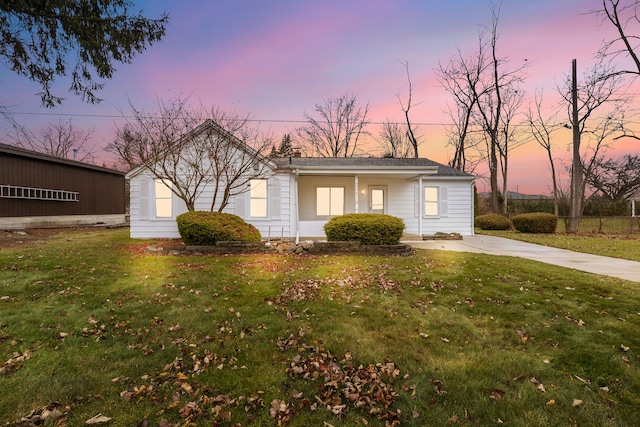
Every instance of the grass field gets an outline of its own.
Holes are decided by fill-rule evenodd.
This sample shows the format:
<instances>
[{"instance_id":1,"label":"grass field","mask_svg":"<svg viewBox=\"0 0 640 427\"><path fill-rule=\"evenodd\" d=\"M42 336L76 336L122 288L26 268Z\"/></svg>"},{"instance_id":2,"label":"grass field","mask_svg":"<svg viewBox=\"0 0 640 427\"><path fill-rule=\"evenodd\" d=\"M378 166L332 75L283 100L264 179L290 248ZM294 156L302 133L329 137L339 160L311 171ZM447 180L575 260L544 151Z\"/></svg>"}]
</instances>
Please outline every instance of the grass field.
<instances>
[{"instance_id":1,"label":"grass field","mask_svg":"<svg viewBox=\"0 0 640 427\"><path fill-rule=\"evenodd\" d=\"M629 235L617 234L600 234L583 232L578 234L554 233L556 234L542 234L522 233L515 231L492 231L475 229L478 234L485 234L533 243L537 244L580 252L617 258L626 259L634 261L640 261L640 234Z\"/></svg>"},{"instance_id":2,"label":"grass field","mask_svg":"<svg viewBox=\"0 0 640 427\"><path fill-rule=\"evenodd\" d=\"M640 417L640 285L515 258L423 250L410 257L320 256L273 255L180 257L146 254L146 243L129 239L127 230L61 233L38 245L0 250L0 425L16 425L21 416L31 420L49 414L48 425L82 426L89 418L109 420L108 426L276 426L494 425L527 426L636 426Z\"/></svg>"}]
</instances>

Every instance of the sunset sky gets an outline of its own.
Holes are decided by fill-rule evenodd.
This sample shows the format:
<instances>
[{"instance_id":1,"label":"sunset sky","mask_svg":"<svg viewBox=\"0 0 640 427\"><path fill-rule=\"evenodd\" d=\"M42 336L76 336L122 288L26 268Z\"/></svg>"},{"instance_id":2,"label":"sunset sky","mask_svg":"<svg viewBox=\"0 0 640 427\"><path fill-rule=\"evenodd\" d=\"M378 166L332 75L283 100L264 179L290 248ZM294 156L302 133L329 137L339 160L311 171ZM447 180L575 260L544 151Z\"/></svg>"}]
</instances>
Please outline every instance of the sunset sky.
<instances>
[{"instance_id":1,"label":"sunset sky","mask_svg":"<svg viewBox=\"0 0 640 427\"><path fill-rule=\"evenodd\" d=\"M196 102L250 115L260 123L261 129L271 131L277 141L300 126L305 111L309 112L326 98L354 94L362 105L369 103L370 132L377 137L383 120L403 120L397 96L406 97L408 89L403 62L408 62L413 86L412 121L420 124L419 133L424 136L419 156L445 163L452 157L443 131L450 120L445 112L450 99L437 82L434 70L439 62L445 63L460 49L466 57L474 54L482 27L491 25L490 1L478 0L254 0L182 1L138 0L137 4L148 17L159 17L164 10L170 14L170 21L164 41L150 48L130 65L122 65L100 94L104 101L98 105L85 105L70 94L63 106L52 109L40 108L37 85L15 75L5 67L0 67L0 105L8 106L15 119L35 131L61 117L72 116L76 127L96 126L93 144L104 148L124 121L120 116L130 111L129 101L138 108L153 112L158 100L189 96ZM592 65L595 53L614 33L612 27L590 12L601 7L601 0L503 0L499 24L498 55L508 58L510 68L527 63L525 91L530 99L536 90L543 90L551 105L557 101L556 88L570 71L572 59L576 58L580 71ZM545 152L533 141L526 137L511 154L508 191L549 194L551 184ZM559 131L556 142L556 157L568 160L571 131ZM638 150L640 142L620 139L608 153L613 156ZM55 94L65 96L69 81L60 81ZM0 142L10 143L7 126L3 122ZM380 151L374 142L367 145L367 154ZM480 192L488 189L487 182L480 178L478 185Z\"/></svg>"}]
</instances>

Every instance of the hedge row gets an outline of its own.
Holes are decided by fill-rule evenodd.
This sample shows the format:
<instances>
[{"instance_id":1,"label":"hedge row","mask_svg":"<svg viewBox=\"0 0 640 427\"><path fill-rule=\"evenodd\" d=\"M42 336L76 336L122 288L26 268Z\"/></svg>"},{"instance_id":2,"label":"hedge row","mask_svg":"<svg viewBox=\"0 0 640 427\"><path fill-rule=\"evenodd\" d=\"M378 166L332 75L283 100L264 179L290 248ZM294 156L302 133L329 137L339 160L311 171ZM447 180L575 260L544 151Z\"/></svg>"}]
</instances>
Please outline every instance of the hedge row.
<instances>
[{"instance_id":1,"label":"hedge row","mask_svg":"<svg viewBox=\"0 0 640 427\"><path fill-rule=\"evenodd\" d=\"M555 233L558 219L555 215L547 213L530 213L517 215L512 218L512 223L517 231L525 233Z\"/></svg>"},{"instance_id":2,"label":"hedge row","mask_svg":"<svg viewBox=\"0 0 640 427\"><path fill-rule=\"evenodd\" d=\"M475 225L482 230L508 230L512 228L512 224L510 220L506 217L502 215L498 214L486 214L475 217Z\"/></svg>"},{"instance_id":3,"label":"hedge row","mask_svg":"<svg viewBox=\"0 0 640 427\"><path fill-rule=\"evenodd\" d=\"M538 212L536 213L527 213L514 216L510 221L505 215L495 214L486 214L475 217L475 225L482 230L508 230L513 228L519 232L528 233L554 233L556 229L558 219L555 215L547 213Z\"/></svg>"}]
</instances>

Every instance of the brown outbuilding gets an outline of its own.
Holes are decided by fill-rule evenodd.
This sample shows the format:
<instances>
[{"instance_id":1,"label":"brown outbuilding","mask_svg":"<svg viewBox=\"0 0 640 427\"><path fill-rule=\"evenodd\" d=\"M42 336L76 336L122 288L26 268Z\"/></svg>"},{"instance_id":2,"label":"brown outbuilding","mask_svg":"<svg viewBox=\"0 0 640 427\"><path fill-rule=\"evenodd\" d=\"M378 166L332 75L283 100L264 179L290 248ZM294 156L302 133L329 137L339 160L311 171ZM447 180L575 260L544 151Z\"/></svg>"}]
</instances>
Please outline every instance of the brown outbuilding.
<instances>
[{"instance_id":1,"label":"brown outbuilding","mask_svg":"<svg viewBox=\"0 0 640 427\"><path fill-rule=\"evenodd\" d=\"M13 229L101 224L110 225L125 223L125 177L123 172L77 161L61 158L0 143L0 229Z\"/></svg>"}]
</instances>

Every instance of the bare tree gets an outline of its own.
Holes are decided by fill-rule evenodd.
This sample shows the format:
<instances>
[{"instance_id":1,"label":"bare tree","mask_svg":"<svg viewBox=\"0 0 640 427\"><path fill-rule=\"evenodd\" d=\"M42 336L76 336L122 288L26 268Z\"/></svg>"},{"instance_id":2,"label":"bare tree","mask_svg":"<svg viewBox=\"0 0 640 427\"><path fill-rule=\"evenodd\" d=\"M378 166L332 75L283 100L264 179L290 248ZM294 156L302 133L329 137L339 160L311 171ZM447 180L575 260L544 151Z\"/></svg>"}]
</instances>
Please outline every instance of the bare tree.
<instances>
[{"instance_id":1,"label":"bare tree","mask_svg":"<svg viewBox=\"0 0 640 427\"><path fill-rule=\"evenodd\" d=\"M640 75L640 59L637 52L638 47L640 27L640 0L602 0L602 8L593 12L602 17L604 21L610 23L616 30L618 36L611 40L605 41L598 53L598 57L602 60L608 59L615 60L627 58L631 60L631 64L625 66L620 70L610 70L610 75L614 76L623 74Z\"/></svg>"},{"instance_id":2,"label":"bare tree","mask_svg":"<svg viewBox=\"0 0 640 427\"><path fill-rule=\"evenodd\" d=\"M603 156L597 159L593 164L591 174L586 177L587 183L610 201L617 201L629 196L640 188L640 156L627 154L616 159L612 158L607 159Z\"/></svg>"},{"instance_id":3,"label":"bare tree","mask_svg":"<svg viewBox=\"0 0 640 427\"><path fill-rule=\"evenodd\" d=\"M485 136L487 165L489 170L489 179L491 191L490 207L493 212L501 212L505 208L500 199L501 192L498 175L502 173L502 191L506 191L508 164L508 145L513 135L509 129L509 125L513 119L523 96L518 90L518 86L524 79L523 71L527 64L511 68L507 68L508 60L498 56L498 35L499 8L492 4L492 26L480 32L478 50L475 57L465 58L459 51L458 56L446 66L440 66L439 75L441 83L454 98L456 107L463 114L458 114L462 119L459 129L460 140L456 143L456 152L455 163L458 167L463 164L464 150L466 150L466 139L472 122L481 128Z\"/></svg>"},{"instance_id":4,"label":"bare tree","mask_svg":"<svg viewBox=\"0 0 640 427\"><path fill-rule=\"evenodd\" d=\"M451 124L444 128L448 138L447 144L454 147L454 154L447 164L451 167L466 172L473 172L479 163L483 161L483 156L479 153L478 148L479 142L475 136L476 133L471 122L471 111L468 106L456 101L455 108L448 106L448 114L451 119ZM475 157L473 153L476 153Z\"/></svg>"},{"instance_id":5,"label":"bare tree","mask_svg":"<svg viewBox=\"0 0 640 427\"><path fill-rule=\"evenodd\" d=\"M382 150L382 156L388 158L406 158L414 156L414 146L411 142L407 134L406 128L401 124L387 120L382 124L382 128L379 134L377 141Z\"/></svg>"},{"instance_id":6,"label":"bare tree","mask_svg":"<svg viewBox=\"0 0 640 427\"><path fill-rule=\"evenodd\" d=\"M397 95L401 108L404 114L406 126L406 137L413 150L413 158L419 158L419 143L417 133L417 128L412 125L409 114L412 104L412 83L410 78L408 61L401 64L405 67L408 84L408 94L406 103L403 102L399 92Z\"/></svg>"},{"instance_id":7,"label":"bare tree","mask_svg":"<svg viewBox=\"0 0 640 427\"><path fill-rule=\"evenodd\" d=\"M471 149L477 147L477 142L473 142L471 137L473 125L473 112L477 102L476 95L479 91L480 79L486 68L483 52L484 47L481 42L477 57L466 58L458 48L457 56L450 59L447 65L440 64L436 72L440 85L454 98L454 107L449 106L448 112L453 123L448 130L450 144L454 146L454 156L449 162L450 166L462 171L470 171L467 167L467 160Z\"/></svg>"},{"instance_id":8,"label":"bare tree","mask_svg":"<svg viewBox=\"0 0 640 427\"><path fill-rule=\"evenodd\" d=\"M146 113L131 106L133 118L123 127L118 130L116 139L107 148L118 155L122 162L130 166L140 166L156 178L170 182L172 191L184 201L188 210L193 211L197 200L209 184L214 187L210 210L222 211L227 205L231 197L245 192L250 179L269 177L270 171L266 166L265 157L273 140L251 125L250 117L226 112L220 109L201 106L195 109L188 105L188 99L179 98L171 101L158 101L159 110L154 113Z\"/></svg>"},{"instance_id":9,"label":"bare tree","mask_svg":"<svg viewBox=\"0 0 640 427\"><path fill-rule=\"evenodd\" d=\"M38 134L33 133L31 130L15 122L13 124L14 133L18 146L24 148L58 157L82 161L86 161L93 158L96 152L95 147L89 147L92 134L96 131L93 126L86 130L80 129L74 126L71 118L65 119L60 118L58 122L49 122L47 127L41 129Z\"/></svg>"},{"instance_id":10,"label":"bare tree","mask_svg":"<svg viewBox=\"0 0 640 427\"><path fill-rule=\"evenodd\" d=\"M560 192L554 157L552 151L552 134L557 128L558 119L557 118L558 112L545 116L542 110L542 91L535 94L534 109L530 105L526 115L526 122L532 135L536 141L546 152L551 173L554 205L554 215L559 216L559 208Z\"/></svg>"},{"instance_id":11,"label":"bare tree","mask_svg":"<svg viewBox=\"0 0 640 427\"><path fill-rule=\"evenodd\" d=\"M583 136L587 136L587 140L590 144L584 151L581 159L583 176L581 192L578 196L584 199L586 187L591 178L594 174L599 163L598 159L610 146L615 136L620 130L624 121L624 108L618 104L607 115L598 119L592 129L588 129L583 132ZM581 203L581 211L581 215L585 206Z\"/></svg>"},{"instance_id":12,"label":"bare tree","mask_svg":"<svg viewBox=\"0 0 640 427\"><path fill-rule=\"evenodd\" d=\"M519 135L516 126L512 126L516 116L522 104L524 96L524 92L510 85L504 88L503 95L503 112L501 116L502 131L500 140L498 145L499 161L502 179L502 187L504 194L502 211L507 212L507 207L508 199L507 195L508 181L508 168L509 150Z\"/></svg>"},{"instance_id":13,"label":"bare tree","mask_svg":"<svg viewBox=\"0 0 640 427\"><path fill-rule=\"evenodd\" d=\"M572 218L571 231L577 232L579 227L579 219L584 208L584 203L586 183L585 177L590 174L596 160L614 139L616 135L624 131L624 125L625 107L628 102L628 97L618 94L621 83L621 76L613 73L612 68L600 61L585 72L582 82L573 81L572 76L566 76L564 85L557 89L567 105L569 123L579 135L578 142L574 141L574 152L580 155L578 163L574 162L571 172L573 185L571 194L572 206Z\"/></svg>"},{"instance_id":14,"label":"bare tree","mask_svg":"<svg viewBox=\"0 0 640 427\"><path fill-rule=\"evenodd\" d=\"M215 134L214 138L209 137L207 143L208 153L208 159L212 167L212 179L214 186L214 194L211 206L211 212L217 209L220 213L227 205L231 197L241 194L247 190L250 180L258 178L266 178L272 174L272 170L267 166L265 158L268 153L268 149L273 143L273 137L262 133L259 128L252 126L249 116L241 116L216 108L210 111L211 118L210 122Z\"/></svg>"},{"instance_id":15,"label":"bare tree","mask_svg":"<svg viewBox=\"0 0 640 427\"><path fill-rule=\"evenodd\" d=\"M353 157L357 152L359 138L365 134L365 128L367 124L368 104L363 107L358 104L355 96L346 94L340 97L324 99L323 104L316 104L315 109L316 116L305 112L304 114L307 124L296 131L300 139L306 143L309 151L321 157Z\"/></svg>"},{"instance_id":16,"label":"bare tree","mask_svg":"<svg viewBox=\"0 0 640 427\"><path fill-rule=\"evenodd\" d=\"M499 197L501 192L498 183L499 155L505 157L508 153L507 147L501 144L501 134L505 129L505 123L509 122L513 116L511 103L507 99L517 100L517 87L524 79L523 73L524 65L510 70L505 68L506 60L498 57L497 48L499 37L498 31L499 13L499 8L492 6L492 24L490 32L485 40L488 66L487 73L481 86L482 90L476 93L478 121L486 134L488 142L488 153L487 157L491 190L491 198L490 203L492 211L499 212L504 209ZM503 160L503 176L507 171L506 164ZM503 141L508 142L509 134L507 133ZM506 194L506 188L502 187L502 192ZM503 182L506 182L506 177L503 177Z\"/></svg>"}]
</instances>

